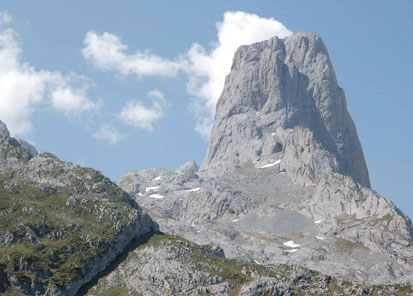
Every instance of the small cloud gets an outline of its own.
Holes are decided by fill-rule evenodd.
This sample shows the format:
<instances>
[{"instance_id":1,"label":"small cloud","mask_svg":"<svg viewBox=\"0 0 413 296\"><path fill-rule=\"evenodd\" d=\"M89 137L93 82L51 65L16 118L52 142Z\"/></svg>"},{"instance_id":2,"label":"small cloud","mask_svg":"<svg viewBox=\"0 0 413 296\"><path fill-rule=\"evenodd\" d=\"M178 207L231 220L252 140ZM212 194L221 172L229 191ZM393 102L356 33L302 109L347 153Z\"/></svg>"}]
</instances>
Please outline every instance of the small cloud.
<instances>
[{"instance_id":1,"label":"small cloud","mask_svg":"<svg viewBox=\"0 0 413 296\"><path fill-rule=\"evenodd\" d=\"M0 12L0 25L6 24L11 22L12 20L12 15L11 15L7 12Z\"/></svg>"},{"instance_id":2,"label":"small cloud","mask_svg":"<svg viewBox=\"0 0 413 296\"><path fill-rule=\"evenodd\" d=\"M95 139L105 141L112 145L117 143L118 142L123 138L119 131L114 127L106 124L103 124L98 131L97 131L92 134Z\"/></svg>"},{"instance_id":3,"label":"small cloud","mask_svg":"<svg viewBox=\"0 0 413 296\"><path fill-rule=\"evenodd\" d=\"M166 104L164 100L164 94L158 90L153 90L148 93L148 97L152 98L152 103L149 107L140 100L130 100L123 108L120 114L119 113L119 118L126 124L132 125L137 128L149 131L152 131L156 122L164 115L164 108Z\"/></svg>"},{"instance_id":4,"label":"small cloud","mask_svg":"<svg viewBox=\"0 0 413 296\"><path fill-rule=\"evenodd\" d=\"M63 112L67 115L74 114L78 114L85 111L90 111L98 109L98 104L95 102L87 98L87 97L82 90L75 90L68 87L63 88L59 88L53 91L51 95L52 103L53 107L58 110Z\"/></svg>"},{"instance_id":5,"label":"small cloud","mask_svg":"<svg viewBox=\"0 0 413 296\"><path fill-rule=\"evenodd\" d=\"M164 94L160 91L158 89L154 89L154 90L148 92L148 97L151 98L157 98L163 100L164 98Z\"/></svg>"},{"instance_id":6,"label":"small cloud","mask_svg":"<svg viewBox=\"0 0 413 296\"><path fill-rule=\"evenodd\" d=\"M127 75L134 74L139 76L148 75L175 76L181 66L179 62L170 61L159 56L152 54L149 52L142 52L138 51L133 54L126 54L127 46L123 44L118 36L106 32L100 35L90 30L86 35L84 41L85 46L82 50L83 56L95 66L95 67L104 71L113 71L123 75Z\"/></svg>"}]
</instances>

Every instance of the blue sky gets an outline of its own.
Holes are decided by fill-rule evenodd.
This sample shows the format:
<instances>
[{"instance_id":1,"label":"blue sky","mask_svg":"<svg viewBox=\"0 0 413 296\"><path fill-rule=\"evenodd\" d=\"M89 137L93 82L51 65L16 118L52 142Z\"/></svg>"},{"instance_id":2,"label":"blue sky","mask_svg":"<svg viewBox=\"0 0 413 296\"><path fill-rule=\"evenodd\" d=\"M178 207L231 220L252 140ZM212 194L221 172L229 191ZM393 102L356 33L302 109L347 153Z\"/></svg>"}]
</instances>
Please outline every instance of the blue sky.
<instances>
[{"instance_id":1,"label":"blue sky","mask_svg":"<svg viewBox=\"0 0 413 296\"><path fill-rule=\"evenodd\" d=\"M219 57L211 60L216 49L225 56L237 40L218 39L216 23L230 24L236 18L224 20L224 13L230 11L242 11L241 22L255 27L263 36L245 34L246 38L261 38L272 32L285 35L286 31L319 33L327 45L340 85L346 92L348 107L357 127L369 169L372 187L381 194L391 199L410 216L413 217L413 115L413 100L411 88L413 76L413 2L408 0L390 1L381 0L349 1L241 1L77 1L28 1L2 0L0 4L1 18L0 45L3 55L1 72L15 88L0 87L0 115L15 135L29 140L35 144L39 151L50 151L65 160L96 168L112 179L116 179L126 170L162 167L174 170L185 161L191 159L201 162L207 146L203 123L207 122L216 89L219 84L213 70L219 70ZM250 14L257 14L261 19L242 20ZM203 85L204 94L200 96Z\"/></svg>"}]
</instances>

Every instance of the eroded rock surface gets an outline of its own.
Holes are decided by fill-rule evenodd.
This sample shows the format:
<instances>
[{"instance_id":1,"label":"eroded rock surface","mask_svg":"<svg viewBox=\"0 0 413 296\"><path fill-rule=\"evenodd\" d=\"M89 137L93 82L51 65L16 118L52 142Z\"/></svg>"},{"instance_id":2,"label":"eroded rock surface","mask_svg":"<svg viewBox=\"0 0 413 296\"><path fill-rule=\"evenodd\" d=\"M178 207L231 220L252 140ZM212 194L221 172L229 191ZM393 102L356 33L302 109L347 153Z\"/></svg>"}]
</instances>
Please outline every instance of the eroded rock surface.
<instances>
[{"instance_id":1,"label":"eroded rock surface","mask_svg":"<svg viewBox=\"0 0 413 296\"><path fill-rule=\"evenodd\" d=\"M60 160L50 153L37 154L34 149L11 138L4 124L0 122L0 293L7 295L75 295L81 286L92 279L99 272L105 269L125 248L132 240L145 233L157 230L157 225L141 209L133 198L97 171Z\"/></svg>"},{"instance_id":2,"label":"eroded rock surface","mask_svg":"<svg viewBox=\"0 0 413 296\"><path fill-rule=\"evenodd\" d=\"M302 182L317 181L324 175L327 168L335 172L350 176L363 186L370 187L367 168L354 124L347 110L344 91L339 87L325 46L318 35L300 33L289 37L284 40L276 38L246 46L242 46L236 51L231 72L227 77L223 92L217 104L216 114L208 151L200 169L214 175L220 175L239 169L241 165L250 161L255 165L260 163L259 161L281 152L285 160L281 166L285 168L290 177Z\"/></svg>"},{"instance_id":3,"label":"eroded rock surface","mask_svg":"<svg viewBox=\"0 0 413 296\"><path fill-rule=\"evenodd\" d=\"M353 122L347 110L344 92L338 85L326 48L318 35L298 33L283 40L276 38L239 48L235 54L231 72L227 77L223 92L217 104L216 116L207 154L199 170L192 169L189 175L180 169L175 172L157 169L127 172L116 181L119 186L134 195L139 204L151 213L164 232L177 234L199 244L213 243L223 248L227 257L263 264L290 264L302 266L343 279L379 284L413 281L413 261L412 222L392 202L371 190L366 164Z\"/></svg>"},{"instance_id":4,"label":"eroded rock surface","mask_svg":"<svg viewBox=\"0 0 413 296\"><path fill-rule=\"evenodd\" d=\"M136 247L130 251L123 261L116 266L107 274L99 279L96 285L84 291L79 295L115 295L119 296L136 295L146 295L150 296L165 295L238 295L246 296L265 295L337 295L410 295L413 291L410 287L402 285L384 286L373 286L343 281L303 268L285 265L277 265L265 266L254 263L253 264L209 255L207 246L200 246L179 237L161 234L157 234L136 243Z\"/></svg>"}]
</instances>

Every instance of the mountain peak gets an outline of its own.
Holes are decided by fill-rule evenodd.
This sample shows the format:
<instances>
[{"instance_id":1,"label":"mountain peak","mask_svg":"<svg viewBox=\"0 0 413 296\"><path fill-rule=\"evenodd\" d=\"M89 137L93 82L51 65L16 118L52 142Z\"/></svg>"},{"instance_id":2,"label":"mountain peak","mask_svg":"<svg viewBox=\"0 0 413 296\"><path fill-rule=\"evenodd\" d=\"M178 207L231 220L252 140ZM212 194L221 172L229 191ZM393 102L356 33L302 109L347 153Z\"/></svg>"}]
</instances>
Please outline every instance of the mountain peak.
<instances>
[{"instance_id":1,"label":"mountain peak","mask_svg":"<svg viewBox=\"0 0 413 296\"><path fill-rule=\"evenodd\" d=\"M3 123L0 119L0 137L8 137L6 138L10 137L10 134L8 129L5 123Z\"/></svg>"},{"instance_id":2,"label":"mountain peak","mask_svg":"<svg viewBox=\"0 0 413 296\"><path fill-rule=\"evenodd\" d=\"M235 53L231 72L226 78L224 89L217 103L216 115L207 153L200 170L213 175L222 175L228 172L239 170L247 164L258 166L263 162L280 161L280 168L285 170L293 180L304 184L317 182L328 171L338 172L352 177L363 186L370 187L368 172L363 153L354 124L347 110L345 94L339 86L326 48L319 35L307 33L298 33L284 39L275 37L265 41L240 47Z\"/></svg>"}]
</instances>

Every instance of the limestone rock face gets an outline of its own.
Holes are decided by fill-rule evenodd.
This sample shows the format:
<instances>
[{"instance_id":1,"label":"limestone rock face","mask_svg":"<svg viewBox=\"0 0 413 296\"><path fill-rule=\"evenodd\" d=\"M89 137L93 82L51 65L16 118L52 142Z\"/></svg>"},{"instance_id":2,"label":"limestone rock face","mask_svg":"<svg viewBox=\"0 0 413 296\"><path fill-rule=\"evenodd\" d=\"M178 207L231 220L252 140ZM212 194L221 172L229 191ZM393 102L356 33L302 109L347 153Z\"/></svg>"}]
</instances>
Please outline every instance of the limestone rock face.
<instances>
[{"instance_id":1,"label":"limestone rock face","mask_svg":"<svg viewBox=\"0 0 413 296\"><path fill-rule=\"evenodd\" d=\"M318 35L298 33L283 40L276 38L250 45L240 47L235 54L231 73L227 76L225 86L217 105L216 114L207 154L199 170L191 170L188 163L175 172L158 169L126 172L117 182L120 187L135 196L137 202L152 214L163 232L177 234L197 244L213 243L223 249L226 257L263 264L283 264L303 266L338 278L375 284L413 282L413 227L411 221L390 201L371 189L366 165L355 127L347 110L344 92L338 85L326 48Z\"/></svg>"},{"instance_id":2,"label":"limestone rock face","mask_svg":"<svg viewBox=\"0 0 413 296\"><path fill-rule=\"evenodd\" d=\"M235 53L231 73L227 76L224 89L217 105L216 114L207 154L200 170L218 176L238 169L244 164L250 162L255 165L266 159L277 158L282 159L281 167L285 169L288 175L302 183L317 182L321 176L331 171L350 176L363 186L370 187L368 172L361 147L354 124L347 110L344 91L339 87L326 47L318 35L299 33L282 40L275 37L266 41L246 46L241 46Z\"/></svg>"}]
</instances>

